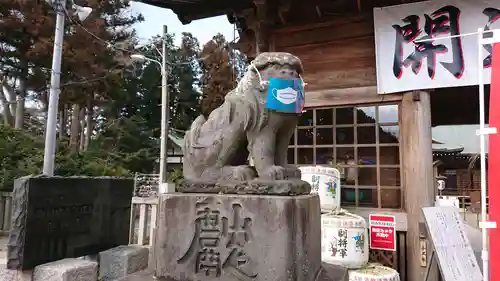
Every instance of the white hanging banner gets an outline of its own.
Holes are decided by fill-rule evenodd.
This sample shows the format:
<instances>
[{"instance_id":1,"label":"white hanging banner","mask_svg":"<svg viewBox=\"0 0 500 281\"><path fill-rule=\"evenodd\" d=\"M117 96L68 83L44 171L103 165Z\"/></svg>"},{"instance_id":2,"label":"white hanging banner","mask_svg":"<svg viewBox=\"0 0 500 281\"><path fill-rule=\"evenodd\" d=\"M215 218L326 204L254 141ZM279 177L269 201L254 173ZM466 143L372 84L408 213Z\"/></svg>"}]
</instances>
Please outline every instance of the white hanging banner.
<instances>
[{"instance_id":1,"label":"white hanging banner","mask_svg":"<svg viewBox=\"0 0 500 281\"><path fill-rule=\"evenodd\" d=\"M482 28L486 31L491 29L500 28L500 0L435 0L374 9L375 40L377 67L377 82L378 92L382 94L422 89L478 85L478 49L477 36L466 36L477 32L478 28ZM483 45L483 75L485 84L490 84L492 45ZM444 39L427 40L427 39L449 37Z\"/></svg>"}]
</instances>

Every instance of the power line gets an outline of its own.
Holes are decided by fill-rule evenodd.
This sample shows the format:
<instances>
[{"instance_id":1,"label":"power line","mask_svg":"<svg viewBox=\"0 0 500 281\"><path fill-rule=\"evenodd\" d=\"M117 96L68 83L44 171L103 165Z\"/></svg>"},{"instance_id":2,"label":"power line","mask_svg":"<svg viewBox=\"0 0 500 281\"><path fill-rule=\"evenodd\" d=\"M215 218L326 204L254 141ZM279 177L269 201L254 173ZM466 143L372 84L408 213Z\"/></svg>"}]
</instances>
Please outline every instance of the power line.
<instances>
[{"instance_id":1,"label":"power line","mask_svg":"<svg viewBox=\"0 0 500 281\"><path fill-rule=\"evenodd\" d=\"M74 25L76 25L95 39L103 44L107 47L122 51L131 54L137 53L134 51L130 50L117 46L106 40L101 38L90 31L86 28L78 21L74 21L70 14L68 13L67 9L63 5L64 13ZM70 81L62 84L59 86L65 86L72 85L89 83L99 81L105 79L112 74L111 70L118 68L116 65L113 69L109 70L107 74L100 77L96 77L88 79L84 77L79 81ZM190 61L186 62L171 64L173 63L166 62L171 66L191 65L194 62L199 62L207 59L211 55L207 55L200 58L194 59ZM233 51L231 44L235 42L240 38L236 37L235 28L233 31L233 40L224 44L221 48L227 48L231 51ZM146 46L155 44L155 42L151 42L150 44L146 44ZM41 90L46 87L44 86L36 90L37 91ZM163 37L162 40L166 40Z\"/></svg>"},{"instance_id":2,"label":"power line","mask_svg":"<svg viewBox=\"0 0 500 281\"><path fill-rule=\"evenodd\" d=\"M74 20L69 14L66 8L63 6L65 14L74 25L76 25L92 37L106 46L118 50L131 54L137 53L136 52L117 46L106 40L101 38L90 31L86 28L79 22ZM107 71L109 72L102 76L98 77L88 78L82 77L82 80L73 81L69 81L60 85L61 87L64 86L81 84L90 83L106 79L109 76L114 73L110 71L117 69L121 65L118 65ZM228 48L230 52L236 50L230 45L240 39L236 35L236 27L233 30L233 40L224 44L219 48ZM175 66L188 65L194 62L199 62L204 60L210 57L210 55L207 55L200 58L194 59L188 62L176 63L174 64L166 62L171 66ZM37 92L45 88L47 86L43 86L33 91ZM149 45L153 45L157 42L151 42L150 44L146 44L144 47ZM162 40L166 40L163 37ZM12 102L15 103L15 101Z\"/></svg>"},{"instance_id":3,"label":"power line","mask_svg":"<svg viewBox=\"0 0 500 281\"><path fill-rule=\"evenodd\" d=\"M64 11L66 15L74 25L76 25L79 27L95 39L100 42L104 44L105 46L131 54L135 54L136 52L117 46L106 40L99 37L91 32L86 28L79 22L73 20L73 19L69 14L66 8L64 6ZM188 65L194 62L195 61L201 61L206 59L211 55L206 55L206 56L199 58L195 59L192 61L174 64L167 62L170 66ZM234 36L233 40L231 42L227 42L222 46L220 47L226 47L230 49L232 49L231 44L235 42L240 38ZM166 38L162 38L162 40L166 40ZM150 43L154 45L154 42Z\"/></svg>"}]
</instances>

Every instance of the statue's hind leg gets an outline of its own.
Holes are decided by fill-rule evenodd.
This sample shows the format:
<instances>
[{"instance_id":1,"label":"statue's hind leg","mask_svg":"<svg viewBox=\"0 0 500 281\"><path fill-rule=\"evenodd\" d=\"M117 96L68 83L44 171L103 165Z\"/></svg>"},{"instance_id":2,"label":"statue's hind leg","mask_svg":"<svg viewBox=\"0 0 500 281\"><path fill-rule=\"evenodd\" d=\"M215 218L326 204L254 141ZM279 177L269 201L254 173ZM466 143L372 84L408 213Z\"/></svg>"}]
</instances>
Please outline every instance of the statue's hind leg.
<instances>
[{"instance_id":1,"label":"statue's hind leg","mask_svg":"<svg viewBox=\"0 0 500 281\"><path fill-rule=\"evenodd\" d=\"M222 168L222 175L221 180L240 181L248 181L254 179L257 175L255 169L247 165L241 165L239 166L227 166Z\"/></svg>"}]
</instances>

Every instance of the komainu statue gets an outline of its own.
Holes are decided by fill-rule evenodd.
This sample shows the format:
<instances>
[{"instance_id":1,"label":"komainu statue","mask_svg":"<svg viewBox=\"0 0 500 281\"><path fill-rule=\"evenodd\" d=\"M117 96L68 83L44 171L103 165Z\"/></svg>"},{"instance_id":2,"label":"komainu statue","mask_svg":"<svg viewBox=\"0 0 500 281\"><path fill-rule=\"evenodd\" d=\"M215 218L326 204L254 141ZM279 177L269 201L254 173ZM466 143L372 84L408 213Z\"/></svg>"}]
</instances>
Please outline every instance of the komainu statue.
<instances>
[{"instance_id":1,"label":"komainu statue","mask_svg":"<svg viewBox=\"0 0 500 281\"><path fill-rule=\"evenodd\" d=\"M210 114L208 118L200 116L194 121L190 129L185 136L183 168L184 178L188 180L213 182L230 181L248 181L256 178L260 180L283 180L300 179L300 171L294 166L288 165L287 152L289 142L297 125L304 103L303 85L301 77L303 69L300 59L288 53L261 53L251 64L244 76L235 89L226 95L224 103ZM249 154L253 159L254 167L250 167L247 163Z\"/></svg>"}]
</instances>

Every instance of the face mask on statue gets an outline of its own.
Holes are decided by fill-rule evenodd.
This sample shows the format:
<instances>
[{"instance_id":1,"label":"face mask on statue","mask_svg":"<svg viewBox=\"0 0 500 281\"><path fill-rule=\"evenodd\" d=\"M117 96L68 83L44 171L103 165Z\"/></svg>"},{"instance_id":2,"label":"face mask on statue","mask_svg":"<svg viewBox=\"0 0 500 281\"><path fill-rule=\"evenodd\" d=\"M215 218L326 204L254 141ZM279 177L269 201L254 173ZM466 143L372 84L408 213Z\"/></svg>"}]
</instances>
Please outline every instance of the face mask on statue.
<instances>
[{"instance_id":1,"label":"face mask on statue","mask_svg":"<svg viewBox=\"0 0 500 281\"><path fill-rule=\"evenodd\" d=\"M249 66L254 68L259 78L261 87L267 87L267 96L265 108L279 112L290 113L302 113L304 108L305 101L304 94L304 86L306 85L303 81L301 75L299 79L272 78L268 81L263 81L258 69L252 64Z\"/></svg>"}]
</instances>

